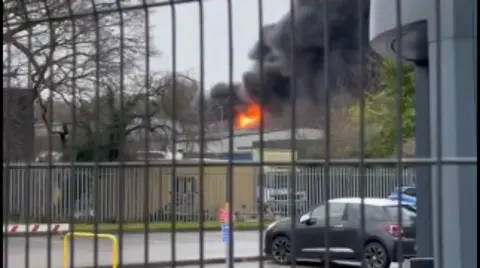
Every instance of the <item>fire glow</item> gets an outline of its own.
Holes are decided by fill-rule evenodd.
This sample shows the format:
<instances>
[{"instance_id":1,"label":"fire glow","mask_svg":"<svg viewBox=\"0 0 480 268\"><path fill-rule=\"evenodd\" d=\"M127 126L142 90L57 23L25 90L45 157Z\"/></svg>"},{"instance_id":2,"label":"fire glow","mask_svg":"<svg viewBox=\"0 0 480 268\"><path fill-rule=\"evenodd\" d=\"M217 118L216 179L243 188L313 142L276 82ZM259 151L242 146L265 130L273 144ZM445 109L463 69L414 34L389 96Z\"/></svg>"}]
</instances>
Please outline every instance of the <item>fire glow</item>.
<instances>
[{"instance_id":1,"label":"fire glow","mask_svg":"<svg viewBox=\"0 0 480 268\"><path fill-rule=\"evenodd\" d=\"M253 103L249 103L251 104L246 105L246 107L240 110L237 110L235 117L235 128L240 129L247 129L254 128L259 126L262 115L261 107L257 104Z\"/></svg>"}]
</instances>

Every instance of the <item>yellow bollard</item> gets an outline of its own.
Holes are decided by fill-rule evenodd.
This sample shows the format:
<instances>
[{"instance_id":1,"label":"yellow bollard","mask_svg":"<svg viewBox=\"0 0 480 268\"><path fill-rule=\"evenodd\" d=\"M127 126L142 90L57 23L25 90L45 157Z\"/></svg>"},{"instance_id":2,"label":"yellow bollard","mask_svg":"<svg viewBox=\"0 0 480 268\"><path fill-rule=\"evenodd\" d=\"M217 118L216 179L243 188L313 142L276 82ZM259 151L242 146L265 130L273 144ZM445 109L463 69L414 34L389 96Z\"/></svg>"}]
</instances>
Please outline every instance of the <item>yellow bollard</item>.
<instances>
[{"instance_id":1,"label":"yellow bollard","mask_svg":"<svg viewBox=\"0 0 480 268\"><path fill-rule=\"evenodd\" d=\"M64 238L63 247L63 266L64 268L68 268L69 246L69 240L71 236L82 237L96 237L106 239L108 239L112 241L112 268L118 268L118 242L116 236L109 234L98 234L86 232L69 232L64 235L63 240Z\"/></svg>"}]
</instances>

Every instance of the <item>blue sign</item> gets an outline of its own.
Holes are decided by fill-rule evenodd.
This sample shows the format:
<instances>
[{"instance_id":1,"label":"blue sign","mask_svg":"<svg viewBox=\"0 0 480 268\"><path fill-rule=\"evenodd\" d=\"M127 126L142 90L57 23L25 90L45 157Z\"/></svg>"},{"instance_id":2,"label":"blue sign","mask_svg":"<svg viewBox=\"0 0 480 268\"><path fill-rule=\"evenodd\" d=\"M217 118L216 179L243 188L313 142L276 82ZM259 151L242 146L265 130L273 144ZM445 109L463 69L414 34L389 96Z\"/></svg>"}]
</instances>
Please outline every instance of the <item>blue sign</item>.
<instances>
[{"instance_id":1,"label":"blue sign","mask_svg":"<svg viewBox=\"0 0 480 268\"><path fill-rule=\"evenodd\" d=\"M416 187L414 186L402 186L400 189L397 187L392 191L388 197L388 199L395 200L400 200L403 204L408 205L415 206L416 204L416 197L414 193L416 192ZM399 196L399 192L400 190L400 194Z\"/></svg>"},{"instance_id":2,"label":"blue sign","mask_svg":"<svg viewBox=\"0 0 480 268\"><path fill-rule=\"evenodd\" d=\"M226 223L222 223L221 228L221 232L222 242L228 242L229 238L229 225Z\"/></svg>"}]
</instances>

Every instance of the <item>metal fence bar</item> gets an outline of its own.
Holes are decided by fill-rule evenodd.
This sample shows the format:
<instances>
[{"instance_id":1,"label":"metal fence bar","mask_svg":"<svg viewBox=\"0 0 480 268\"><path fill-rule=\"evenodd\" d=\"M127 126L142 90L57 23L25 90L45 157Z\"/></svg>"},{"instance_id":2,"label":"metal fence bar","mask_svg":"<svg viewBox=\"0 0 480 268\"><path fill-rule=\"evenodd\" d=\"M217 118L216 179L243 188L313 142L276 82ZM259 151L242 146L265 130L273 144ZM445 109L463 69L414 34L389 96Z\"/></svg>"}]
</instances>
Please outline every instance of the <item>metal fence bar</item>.
<instances>
[{"instance_id":1,"label":"metal fence bar","mask_svg":"<svg viewBox=\"0 0 480 268\"><path fill-rule=\"evenodd\" d=\"M221 247L227 267L233 268L246 247L261 268L265 267L265 257L279 264L301 267L300 259L321 260L326 267L345 257L361 261L362 268L387 268L392 261L415 268L477 267L476 252L476 168L476 59L476 1L351 0L242 0L250 9L240 16L247 23L257 18L259 24L237 23L238 0L99 0L29 1L3 0L4 103L3 201L4 267L48 268L117 265L156 265L159 259L171 268L192 262L206 268L216 247ZM248 56L250 67L240 70L237 56L243 43L237 40L238 26L259 34ZM184 47L179 38L199 33L199 40L187 44L197 49L198 73L182 70ZM206 28L226 23L224 36L226 43L211 55L206 53L209 42ZM105 259L106 247L98 237L118 237L118 253L113 260ZM171 52L158 50L155 34L167 26ZM80 231L89 235L71 239L62 250L55 241L59 232L76 233ZM219 237L221 214L226 209L228 229ZM221 6L224 14L212 14L217 23L209 23L208 11ZM215 79L226 82L211 86L210 70L217 72ZM224 65L210 66L212 57L225 59ZM271 16L284 7L284 15L272 23ZM63 264L57 256L61 251L70 256ZM418 201L418 206L405 203L404 196ZM198 242L198 255L186 244ZM408 152L406 142L413 142L414 152ZM160 54L171 62L162 67ZM407 194L408 189L415 189L415 199ZM246 146L247 135L251 135L251 146ZM155 14L167 10L170 16ZM198 9L186 16L188 8ZM254 231L238 233L243 228ZM141 235L130 235L132 229ZM40 231L43 236L32 239ZM424 258L407 260L418 255Z\"/></svg>"},{"instance_id":2,"label":"metal fence bar","mask_svg":"<svg viewBox=\"0 0 480 268\"><path fill-rule=\"evenodd\" d=\"M325 111L324 109L325 125L325 131L326 133L324 143L325 141L325 163L323 173L325 181L325 198L326 202L325 211L326 218L325 220L326 230L325 228L324 242L326 250L324 253L324 259L328 266L331 260L329 247L331 247L331 221L330 217L331 213L330 202L331 196L330 192L331 186L330 170L331 150L331 107L330 68L331 64L329 55L325 53L324 60L324 101ZM331 35L328 23L324 23L323 28L324 50L329 51L330 49L330 43L329 36ZM329 5L332 2L324 1L323 14L325 21L329 21ZM362 184L363 178L359 178Z\"/></svg>"},{"instance_id":3,"label":"metal fence bar","mask_svg":"<svg viewBox=\"0 0 480 268\"><path fill-rule=\"evenodd\" d=\"M265 129L265 118L263 113L261 113L258 127L259 131L259 148L260 154L259 158L260 168L258 171L258 180L255 189L256 195L254 205L258 212L258 220L260 223L258 227L259 242L258 245L259 257L262 261L264 254L264 229L268 226L264 226L266 207L263 201L265 198L265 194L263 190L265 188L264 163L265 157L264 153L265 143L263 129ZM263 27L264 21L264 4L263 0L258 0L258 32L259 30L258 43L259 47L265 47L265 32ZM260 72L259 79L259 83L261 88L265 87L265 76L264 78L265 63L262 59L258 63ZM264 111L266 100L266 92L262 90L260 96L260 109ZM259 263L259 268L264 268L264 264L261 260Z\"/></svg>"},{"instance_id":4,"label":"metal fence bar","mask_svg":"<svg viewBox=\"0 0 480 268\"><path fill-rule=\"evenodd\" d=\"M360 156L359 154L360 160L359 166L360 184L358 190L358 194L361 199L360 210L360 241L367 241L366 228L365 198L365 191L367 187L368 181L366 183L365 165L364 161L365 157L365 139L366 141L365 134L365 85L364 79L365 73L365 50L364 46L360 46L359 52L360 74L360 79L359 83L361 95L359 103L360 121L359 138ZM359 42L360 44L364 44L363 36L364 26L364 22L362 14L362 6L364 5L364 1L360 0L358 4L359 4L360 8L358 8L359 26L358 30ZM361 262L361 267L363 268L367 267L367 261L364 257Z\"/></svg>"},{"instance_id":5,"label":"metal fence bar","mask_svg":"<svg viewBox=\"0 0 480 268\"><path fill-rule=\"evenodd\" d=\"M290 0L289 25L287 26L289 29L290 38L286 40L289 44L289 50L285 53L290 56L290 81L291 97L289 101L288 101L291 107L291 113L284 116L290 117L290 163L291 174L289 180L288 192L289 198L289 206L290 210L288 215L293 219L296 219L296 201L295 203L297 186L296 179L296 159L295 154L297 146L296 139L297 133L296 114L296 107L299 71L297 67L297 59L295 51L297 47L297 40L298 38L296 28L299 26L295 24L297 17L298 9L294 1ZM299 244L296 236L292 235L289 239L291 244L290 260L292 268L295 268L297 264L298 247ZM297 228L297 220L291 220L290 227L292 233L295 233ZM328 209L328 202L327 204L327 211Z\"/></svg>"},{"instance_id":6,"label":"metal fence bar","mask_svg":"<svg viewBox=\"0 0 480 268\"><path fill-rule=\"evenodd\" d=\"M205 100L206 96L205 87L205 50L204 41L205 43L204 30L205 21L204 14L204 5L203 1L198 1L199 29L199 75L200 97L199 107L200 113L199 117L200 121L199 146L199 152L200 156L205 156L205 143L201 141L205 139L206 118L205 117ZM200 214L198 218L199 222L199 254L200 268L205 268L205 221L209 219L206 214L205 201L206 196L205 193L205 168L203 157L200 161L199 170L199 185L198 189L199 193L198 195L199 201L199 212Z\"/></svg>"},{"instance_id":7,"label":"metal fence bar","mask_svg":"<svg viewBox=\"0 0 480 268\"><path fill-rule=\"evenodd\" d=\"M10 190L10 179L6 179L8 180L3 180L3 196L7 198L3 202L7 209L3 209L3 222L7 227L11 220L9 219L11 215L8 215L12 212L9 210L11 203ZM8 235L5 240L4 249L3 266L8 267L9 259L9 240ZM3 178L8 178L10 171L10 165L8 160L7 163L3 164ZM12 58L7 56L7 72L10 72L12 68ZM12 135L11 131L8 127L4 130L3 134L8 137ZM12 120L10 116L6 116L4 120L7 125L7 127ZM3 144L7 152L9 152L11 146L9 142ZM12 51L12 47L8 45L7 50L7 54L10 54ZM11 84L11 80L7 78L7 86L9 87ZM10 29L8 20L4 22L8 29ZM10 102L11 98L7 95L3 97L7 97ZM7 107L7 111L10 112L10 107ZM5 232L5 227L3 227L3 232Z\"/></svg>"},{"instance_id":8,"label":"metal fence bar","mask_svg":"<svg viewBox=\"0 0 480 268\"><path fill-rule=\"evenodd\" d=\"M138 197L146 197L148 187L129 192L130 198L124 197L119 200L120 195L125 195L125 191L112 192L111 189L126 189L127 182L150 181L152 186L162 184L167 178L157 175L163 172L153 167L149 167L149 177L145 176L145 171L134 167L101 168L98 174L103 183L99 187L101 199L97 213L92 205L94 193L89 188L90 174L94 173L94 162L90 168L75 166L76 176L72 173L71 168L53 167L51 178L45 168L34 164L27 165L23 168L12 169L8 176L10 185L8 192L10 199L8 211L17 212L20 221L26 222L29 220L40 221L46 216L47 198L45 194L51 181L55 192L52 207L52 219L57 220L66 220L71 216L74 220L87 222L95 220L104 223L121 222L123 217L126 222L142 220L145 216L147 209L138 211L136 205L128 206L124 209L117 209L127 202L139 202ZM322 187L322 182L326 182L325 167L303 169L296 173L296 189L294 198L297 210L301 212L330 198L355 197L361 187L361 169L354 167L348 168L330 167L330 187ZM268 172L252 167L246 169L256 176L246 178L242 177L234 180L252 181L251 185L257 185L252 199L243 212L247 214L260 214L262 210L261 206L269 206L273 215L286 216L290 214L286 203L292 200L288 192L291 175L290 171L278 171ZM208 196L207 204L221 204L224 197L221 193L221 187L224 183L226 174L214 172L204 167L204 176L201 180L202 172L193 170L189 174L190 178L197 178L198 182L190 181L187 176L183 183L198 183L200 188L180 186L192 194L204 195L206 192L219 194ZM366 197L387 197L399 183L396 181L395 168L365 168L364 193ZM158 205L157 201L162 197L157 195L142 201L148 203L150 221L169 221L172 215L157 213L166 203ZM185 205L178 212L186 214L182 221L197 221L201 214L201 209L195 209L198 203L186 201ZM416 185L415 172L414 168L407 168L402 176L402 185ZM208 218L216 217L216 207L209 206L210 214L202 214ZM173 194L179 183L174 183L164 190ZM202 180L207 183L201 191L200 186ZM33 186L27 191L29 182ZM323 191L315 191L319 186ZM250 187L244 189L250 191ZM179 180L178 175L175 180Z\"/></svg>"}]
</instances>

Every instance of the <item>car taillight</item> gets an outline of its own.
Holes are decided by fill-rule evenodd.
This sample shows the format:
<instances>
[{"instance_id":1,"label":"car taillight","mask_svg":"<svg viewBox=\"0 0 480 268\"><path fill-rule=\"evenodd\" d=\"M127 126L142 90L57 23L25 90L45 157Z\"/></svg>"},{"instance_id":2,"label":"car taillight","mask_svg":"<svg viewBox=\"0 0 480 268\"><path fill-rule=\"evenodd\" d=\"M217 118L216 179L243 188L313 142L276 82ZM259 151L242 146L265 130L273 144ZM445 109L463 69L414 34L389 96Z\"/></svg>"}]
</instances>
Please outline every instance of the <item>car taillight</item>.
<instances>
[{"instance_id":1,"label":"car taillight","mask_svg":"<svg viewBox=\"0 0 480 268\"><path fill-rule=\"evenodd\" d=\"M386 231L393 236L398 237L400 237L402 235L402 231L399 226L395 224L391 224L384 227L385 231Z\"/></svg>"}]
</instances>

